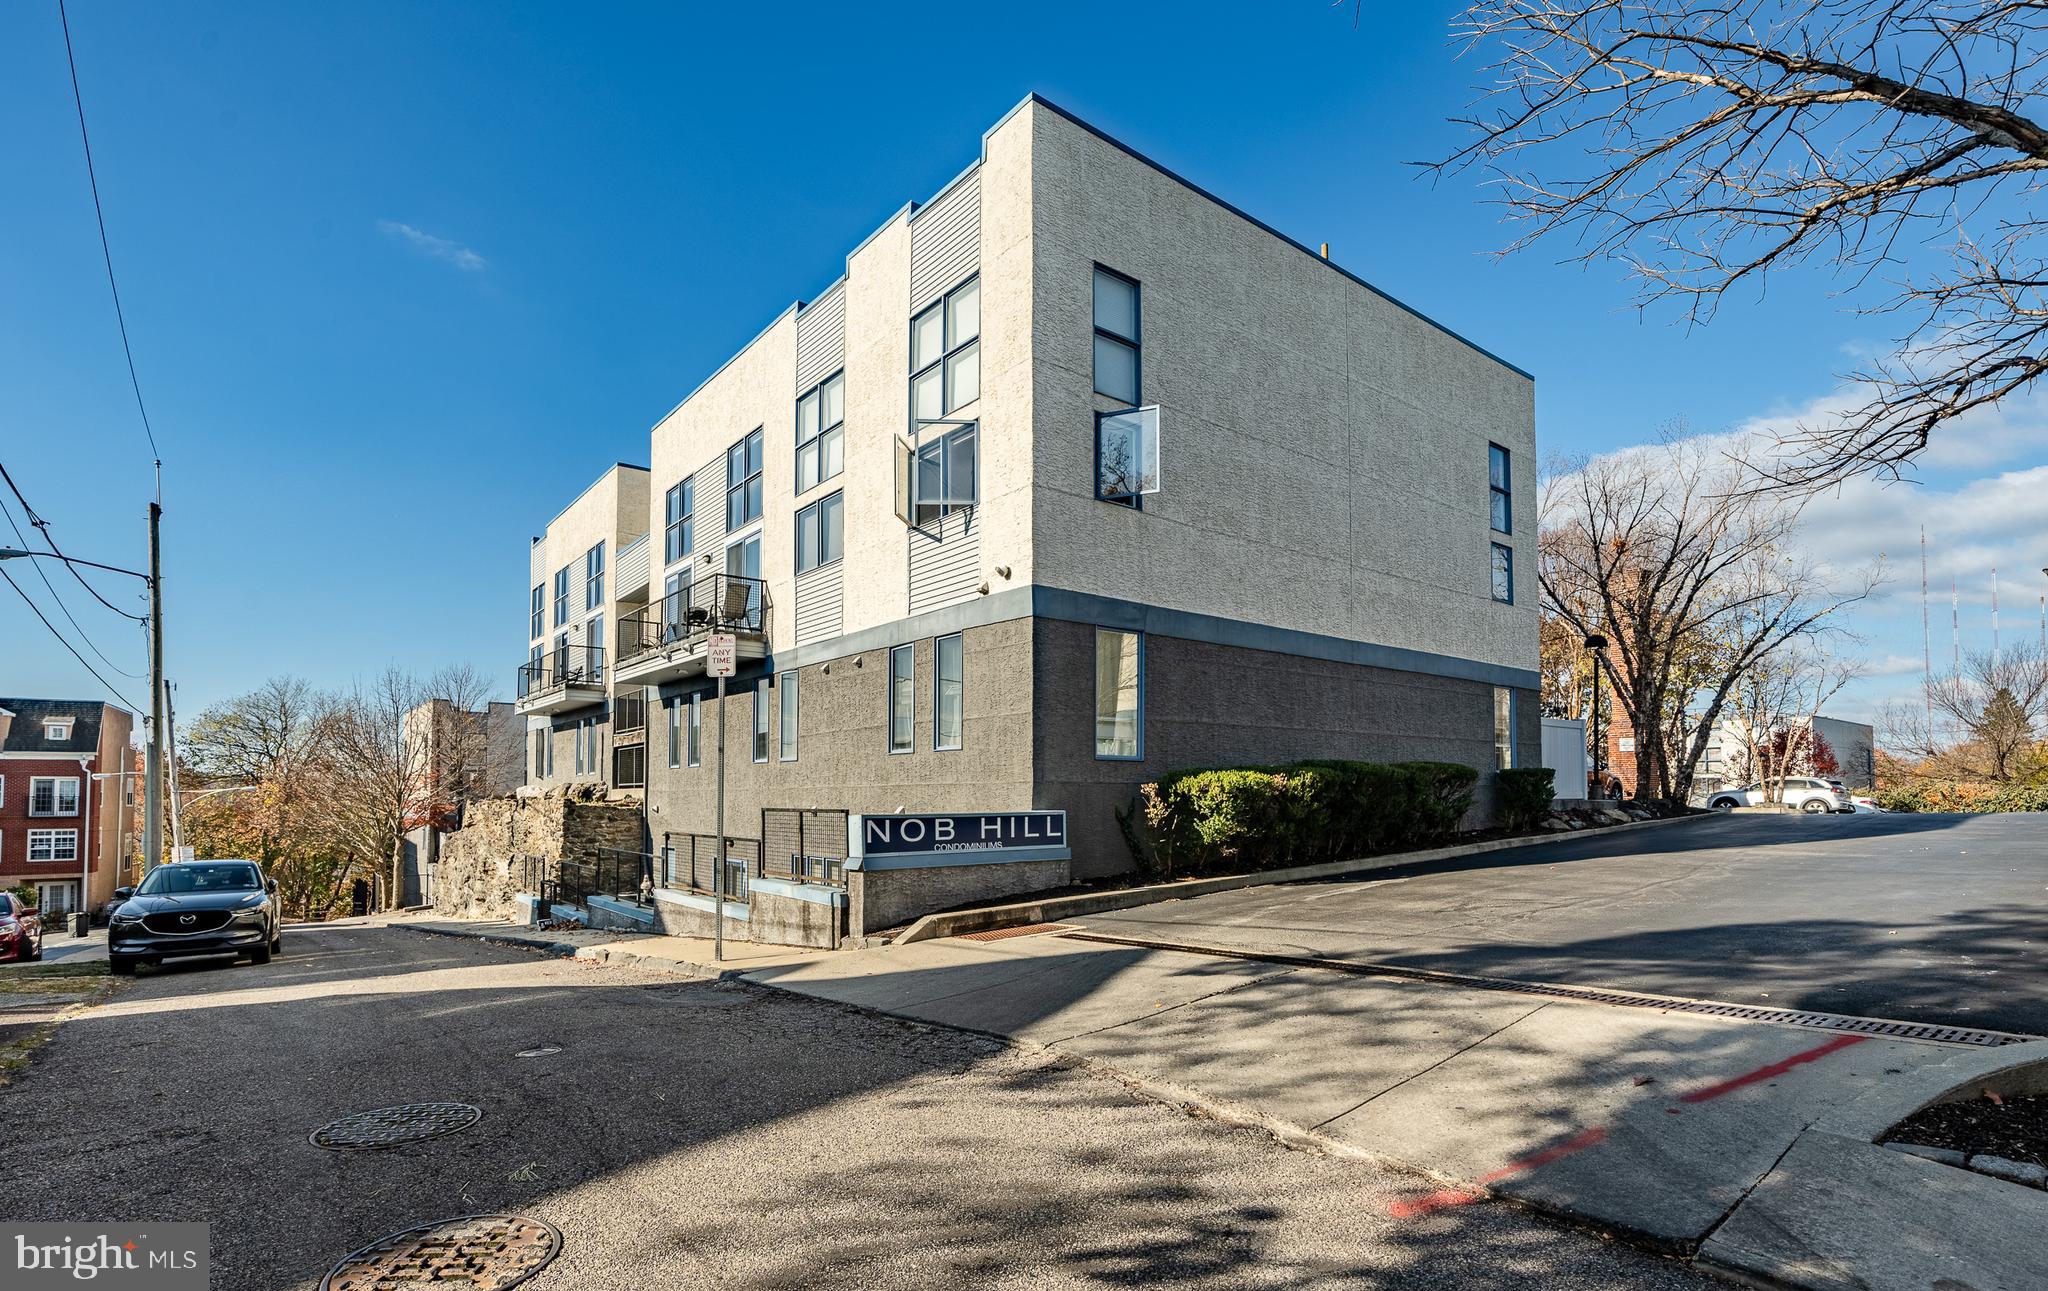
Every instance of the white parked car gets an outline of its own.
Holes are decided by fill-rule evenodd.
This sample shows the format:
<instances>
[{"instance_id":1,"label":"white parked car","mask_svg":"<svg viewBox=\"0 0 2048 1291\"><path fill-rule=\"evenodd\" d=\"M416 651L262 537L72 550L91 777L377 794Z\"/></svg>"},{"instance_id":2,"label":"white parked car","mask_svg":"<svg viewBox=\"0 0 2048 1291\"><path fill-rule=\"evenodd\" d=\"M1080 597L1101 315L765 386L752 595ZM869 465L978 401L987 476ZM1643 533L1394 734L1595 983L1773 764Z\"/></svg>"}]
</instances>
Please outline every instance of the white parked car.
<instances>
[{"instance_id":1,"label":"white parked car","mask_svg":"<svg viewBox=\"0 0 2048 1291\"><path fill-rule=\"evenodd\" d=\"M1838 790L1826 780L1807 777L1788 777L1783 784L1783 804L1809 814L1844 813L1855 811L1848 794ZM1713 809L1731 809L1736 807L1769 805L1770 797L1767 788L1759 783L1715 792L1706 804Z\"/></svg>"}]
</instances>

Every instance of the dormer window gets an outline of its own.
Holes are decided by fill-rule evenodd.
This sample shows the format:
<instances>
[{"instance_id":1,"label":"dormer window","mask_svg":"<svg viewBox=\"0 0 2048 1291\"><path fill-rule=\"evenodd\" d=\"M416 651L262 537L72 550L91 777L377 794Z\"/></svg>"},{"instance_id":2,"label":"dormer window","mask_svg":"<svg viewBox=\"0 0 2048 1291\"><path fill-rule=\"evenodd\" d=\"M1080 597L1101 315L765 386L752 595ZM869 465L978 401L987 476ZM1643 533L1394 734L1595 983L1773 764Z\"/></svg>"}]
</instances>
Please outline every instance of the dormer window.
<instances>
[{"instance_id":1,"label":"dormer window","mask_svg":"<svg viewBox=\"0 0 2048 1291\"><path fill-rule=\"evenodd\" d=\"M63 718L61 719L47 719L44 724L44 739L54 742L68 742L71 738L73 726L73 719Z\"/></svg>"}]
</instances>

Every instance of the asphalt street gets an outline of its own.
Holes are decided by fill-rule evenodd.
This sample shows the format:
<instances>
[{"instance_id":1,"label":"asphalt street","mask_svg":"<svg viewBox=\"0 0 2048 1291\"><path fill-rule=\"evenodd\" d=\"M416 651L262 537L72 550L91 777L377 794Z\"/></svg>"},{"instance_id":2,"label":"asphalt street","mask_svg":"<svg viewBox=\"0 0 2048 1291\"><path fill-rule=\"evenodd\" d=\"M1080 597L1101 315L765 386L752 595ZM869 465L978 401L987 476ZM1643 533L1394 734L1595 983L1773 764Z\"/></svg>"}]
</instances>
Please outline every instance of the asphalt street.
<instances>
[{"instance_id":1,"label":"asphalt street","mask_svg":"<svg viewBox=\"0 0 2048 1291\"><path fill-rule=\"evenodd\" d=\"M1531 847L1345 879L1248 889L1066 921L1103 933L1325 956L1533 982L1582 984L1679 996L2048 1035L2048 819L2038 815L1743 815Z\"/></svg>"},{"instance_id":2,"label":"asphalt street","mask_svg":"<svg viewBox=\"0 0 2048 1291\"><path fill-rule=\"evenodd\" d=\"M477 1213L529 1215L562 1229L563 1254L530 1285L538 1291L667 1286L1071 1287L1113 1285L1228 1287L1688 1288L1706 1285L1686 1269L1498 1205L1469 1205L1402 1221L1388 1207L1430 1187L1414 1177L1283 1148L1265 1135L1187 1116L1099 1075L963 1034L740 983L714 984L382 928L335 926L287 933L288 953L266 967L194 965L146 975L60 1030L0 1098L16 1141L0 1166L0 1208L15 1220L210 1220L215 1288L312 1288L340 1256L412 1225ZM328 1119L379 1106L428 1100L474 1103L484 1116L467 1131L379 1151L323 1151L307 1137Z\"/></svg>"}]
</instances>

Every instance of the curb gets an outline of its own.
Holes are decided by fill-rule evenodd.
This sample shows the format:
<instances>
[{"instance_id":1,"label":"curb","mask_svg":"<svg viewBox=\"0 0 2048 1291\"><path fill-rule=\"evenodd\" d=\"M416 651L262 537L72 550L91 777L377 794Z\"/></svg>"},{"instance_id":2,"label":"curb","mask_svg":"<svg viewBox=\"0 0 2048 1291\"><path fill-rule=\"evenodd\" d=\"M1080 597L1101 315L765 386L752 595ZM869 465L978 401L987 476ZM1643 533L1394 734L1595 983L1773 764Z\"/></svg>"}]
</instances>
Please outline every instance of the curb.
<instances>
[{"instance_id":1,"label":"curb","mask_svg":"<svg viewBox=\"0 0 2048 1291\"><path fill-rule=\"evenodd\" d=\"M1724 812L1702 812L1683 816L1636 821L1562 833L1504 839L1213 878L1180 880L1171 883L932 914L919 918L891 944L903 944L1025 924L1047 922L1252 887L1355 874L1630 831L1721 818Z\"/></svg>"},{"instance_id":2,"label":"curb","mask_svg":"<svg viewBox=\"0 0 2048 1291\"><path fill-rule=\"evenodd\" d=\"M486 933L392 922L382 926L424 935L498 945L591 964L641 968L699 980L723 981L740 979L748 970L733 968L716 969L689 961L647 955L611 947L581 947L571 943L499 933Z\"/></svg>"}]
</instances>

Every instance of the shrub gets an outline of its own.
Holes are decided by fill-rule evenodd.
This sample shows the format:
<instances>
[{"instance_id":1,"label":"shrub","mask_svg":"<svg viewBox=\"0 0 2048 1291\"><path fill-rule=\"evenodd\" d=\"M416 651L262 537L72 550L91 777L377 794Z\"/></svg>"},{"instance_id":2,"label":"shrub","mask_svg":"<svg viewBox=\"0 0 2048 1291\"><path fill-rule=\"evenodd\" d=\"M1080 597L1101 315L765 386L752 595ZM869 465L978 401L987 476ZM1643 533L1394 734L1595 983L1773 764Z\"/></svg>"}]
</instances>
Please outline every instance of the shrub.
<instances>
[{"instance_id":1,"label":"shrub","mask_svg":"<svg viewBox=\"0 0 2048 1291\"><path fill-rule=\"evenodd\" d=\"M1524 831L1533 827L1547 812L1554 797L1554 771L1550 767L1501 769L1497 774L1497 807L1501 823L1512 831Z\"/></svg>"},{"instance_id":2,"label":"shrub","mask_svg":"<svg viewBox=\"0 0 2048 1291\"><path fill-rule=\"evenodd\" d=\"M1879 806L1894 812L2013 812L2048 811L2048 787L2011 784L2002 786L1972 782L1921 781L1882 789L1871 796Z\"/></svg>"},{"instance_id":3,"label":"shrub","mask_svg":"<svg viewBox=\"0 0 2048 1291\"><path fill-rule=\"evenodd\" d=\"M1418 838L1423 841L1435 841L1452 833L1470 808L1476 788L1478 772L1472 767L1457 763L1416 761L1396 764L1397 769L1405 769L1417 778Z\"/></svg>"}]
</instances>

